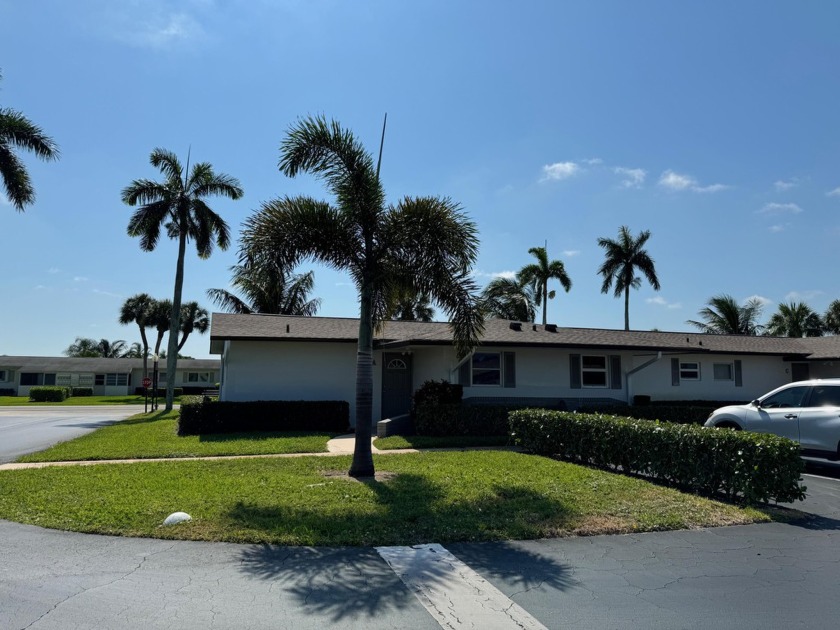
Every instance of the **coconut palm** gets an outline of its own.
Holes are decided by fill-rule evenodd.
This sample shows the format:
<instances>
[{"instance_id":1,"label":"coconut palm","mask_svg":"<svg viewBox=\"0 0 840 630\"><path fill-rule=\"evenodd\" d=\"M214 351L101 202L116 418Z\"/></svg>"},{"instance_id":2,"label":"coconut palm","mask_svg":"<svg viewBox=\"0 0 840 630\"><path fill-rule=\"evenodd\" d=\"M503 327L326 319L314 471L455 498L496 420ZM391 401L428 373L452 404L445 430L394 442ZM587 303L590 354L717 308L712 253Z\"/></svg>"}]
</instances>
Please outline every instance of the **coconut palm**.
<instances>
[{"instance_id":1,"label":"coconut palm","mask_svg":"<svg viewBox=\"0 0 840 630\"><path fill-rule=\"evenodd\" d=\"M157 147L150 155L150 163L164 175L165 181L160 183L146 179L135 180L122 191L122 201L130 206L141 205L128 222L128 235L140 238L141 248L146 251L154 251L163 227L169 237L178 240L178 252L170 324L170 330L180 330L180 322L185 253L187 240L193 240L200 259L209 258L216 244L222 250L227 249L230 240L228 224L210 208L203 199L209 196L222 196L237 200L244 194L237 179L224 174L216 174L209 163L199 163L184 169L175 154ZM167 373L174 376L177 363L177 334L169 337L167 356ZM175 378L167 380L166 410L172 410Z\"/></svg>"},{"instance_id":2,"label":"coconut palm","mask_svg":"<svg viewBox=\"0 0 840 630\"><path fill-rule=\"evenodd\" d=\"M206 294L214 303L229 312L242 314L259 313L304 316L314 316L320 305L320 298L310 299L309 295L314 287L314 272L310 271L303 274L290 274L272 260L266 260L256 264L249 262L231 267L233 277L231 283L243 297L222 289L209 289Z\"/></svg>"},{"instance_id":3,"label":"coconut palm","mask_svg":"<svg viewBox=\"0 0 840 630\"><path fill-rule=\"evenodd\" d=\"M192 332L197 332L201 334L206 333L210 326L209 314L207 310L199 306L196 301L186 302L182 307L180 330L182 335L177 347L177 351L181 350Z\"/></svg>"},{"instance_id":4,"label":"coconut palm","mask_svg":"<svg viewBox=\"0 0 840 630\"><path fill-rule=\"evenodd\" d=\"M766 334L773 336L796 337L817 337L823 334L823 322L819 315L806 304L793 302L779 304L777 312L772 315L766 326Z\"/></svg>"},{"instance_id":5,"label":"coconut palm","mask_svg":"<svg viewBox=\"0 0 840 630\"><path fill-rule=\"evenodd\" d=\"M431 322L434 317L434 309L430 304L430 300L428 295L408 292L403 292L396 297L395 303L390 312L389 319L404 321L412 321Z\"/></svg>"},{"instance_id":6,"label":"coconut palm","mask_svg":"<svg viewBox=\"0 0 840 630\"><path fill-rule=\"evenodd\" d=\"M141 293L128 298L123 304L120 311L119 323L125 325L132 323L136 323L139 329L142 342L142 353L143 363L143 375L147 377L148 371L148 364L149 345L146 333L146 328L150 326L150 317L156 306L156 301L149 295L145 293Z\"/></svg>"},{"instance_id":7,"label":"coconut palm","mask_svg":"<svg viewBox=\"0 0 840 630\"><path fill-rule=\"evenodd\" d=\"M90 338L76 337L75 342L62 352L67 356L76 358L82 357L120 358L125 355L127 348L127 343L123 340L118 340L112 341L103 338L98 341Z\"/></svg>"},{"instance_id":8,"label":"coconut palm","mask_svg":"<svg viewBox=\"0 0 840 630\"><path fill-rule=\"evenodd\" d=\"M542 325L547 324L547 301L555 297L556 293L554 290L548 291L549 281L553 279L558 280L567 293L571 289L572 283L565 270L564 264L558 260L549 261L546 247L535 247L528 249L529 253L536 257L537 261L522 268L517 275L518 279L523 283L532 286L537 306L542 306Z\"/></svg>"},{"instance_id":9,"label":"coconut palm","mask_svg":"<svg viewBox=\"0 0 840 630\"><path fill-rule=\"evenodd\" d=\"M715 334L746 335L758 335L763 328L758 322L763 309L763 303L757 298L748 299L743 305L738 303L735 298L727 294L720 294L709 299L706 306L697 313L704 321L687 320L687 323L696 327L704 333Z\"/></svg>"},{"instance_id":10,"label":"coconut palm","mask_svg":"<svg viewBox=\"0 0 840 630\"><path fill-rule=\"evenodd\" d=\"M242 239L245 253L252 261L270 257L290 269L306 258L349 273L359 292L359 324L356 379L356 439L350 476L367 478L375 473L371 452L372 395L373 391L372 353L374 326L388 316L388 308L401 290L429 295L450 317L457 354L462 357L476 345L484 324L477 305L470 270L478 252L477 228L450 199L431 197L404 198L394 205L386 205L385 195L372 157L350 131L322 117L308 117L292 125L281 145L280 171L290 177L309 172L322 180L335 199L334 204L303 196L279 198L263 204L261 210L246 221Z\"/></svg>"},{"instance_id":11,"label":"coconut palm","mask_svg":"<svg viewBox=\"0 0 840 630\"><path fill-rule=\"evenodd\" d=\"M20 212L24 211L26 205L31 205L35 200L35 192L29 175L23 163L15 153L15 148L32 152L39 158L46 161L58 159L59 155L59 148L52 139L44 134L43 130L33 123L20 112L9 108L0 108L0 175L3 181L6 196L13 206Z\"/></svg>"},{"instance_id":12,"label":"coconut palm","mask_svg":"<svg viewBox=\"0 0 840 630\"><path fill-rule=\"evenodd\" d=\"M486 316L511 320L529 322L535 321L536 313L536 299L532 285L516 278L496 277L486 286L481 295L481 305Z\"/></svg>"},{"instance_id":13,"label":"coconut palm","mask_svg":"<svg viewBox=\"0 0 840 630\"><path fill-rule=\"evenodd\" d=\"M130 346L125 352L122 356L125 358L144 358L144 367L145 365L145 360L147 353L143 351L143 347L140 342L133 342Z\"/></svg>"},{"instance_id":14,"label":"coconut palm","mask_svg":"<svg viewBox=\"0 0 840 630\"><path fill-rule=\"evenodd\" d=\"M840 300L834 300L829 305L822 319L823 319L824 331L828 334L835 335L840 334Z\"/></svg>"},{"instance_id":15,"label":"coconut palm","mask_svg":"<svg viewBox=\"0 0 840 630\"><path fill-rule=\"evenodd\" d=\"M656 291L660 290L660 285L656 274L654 261L643 247L651 236L650 230L641 231L638 237L634 237L627 226L620 226L617 240L599 238L597 242L605 251L605 260L599 268L598 273L604 277L601 289L601 293L608 293L615 282L614 297L624 296L624 310L625 330L629 330L629 297L631 288L637 289L641 286L642 278L635 274L638 269Z\"/></svg>"}]
</instances>

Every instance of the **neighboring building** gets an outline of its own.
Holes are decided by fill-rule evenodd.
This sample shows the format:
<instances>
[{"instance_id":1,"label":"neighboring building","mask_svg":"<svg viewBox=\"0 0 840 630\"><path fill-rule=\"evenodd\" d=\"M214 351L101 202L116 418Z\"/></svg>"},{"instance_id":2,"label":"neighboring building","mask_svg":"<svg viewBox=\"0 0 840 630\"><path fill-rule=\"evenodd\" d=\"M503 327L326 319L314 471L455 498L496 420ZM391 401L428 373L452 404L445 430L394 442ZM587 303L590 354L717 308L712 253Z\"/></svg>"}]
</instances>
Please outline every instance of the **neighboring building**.
<instances>
[{"instance_id":1,"label":"neighboring building","mask_svg":"<svg viewBox=\"0 0 840 630\"><path fill-rule=\"evenodd\" d=\"M480 347L459 361L454 350L449 323L386 321L374 338L374 421L407 413L413 392L429 379L463 384L465 401L533 401L537 404L562 401L570 409L595 402L632 402L634 395L648 395L654 400L692 400L747 401L794 379L840 377L840 337L810 338L784 338L570 328L488 319ZM230 401L287 399L310 400L347 400L351 405L351 421L355 422L355 369L358 319L269 315L214 314L211 325L211 353L222 355L221 399Z\"/></svg>"},{"instance_id":2,"label":"neighboring building","mask_svg":"<svg viewBox=\"0 0 840 630\"><path fill-rule=\"evenodd\" d=\"M28 396L31 386L50 385L93 388L94 395L123 395L132 394L143 385L143 359L125 358L25 357L0 355L0 392L6 391L19 396ZM215 359L179 359L176 371L175 386L184 388L186 392L193 391L197 393L206 389L215 389L220 374L220 362ZM166 387L166 360L162 359L158 362L160 388ZM152 377L153 363L149 358L148 365L149 376Z\"/></svg>"}]
</instances>

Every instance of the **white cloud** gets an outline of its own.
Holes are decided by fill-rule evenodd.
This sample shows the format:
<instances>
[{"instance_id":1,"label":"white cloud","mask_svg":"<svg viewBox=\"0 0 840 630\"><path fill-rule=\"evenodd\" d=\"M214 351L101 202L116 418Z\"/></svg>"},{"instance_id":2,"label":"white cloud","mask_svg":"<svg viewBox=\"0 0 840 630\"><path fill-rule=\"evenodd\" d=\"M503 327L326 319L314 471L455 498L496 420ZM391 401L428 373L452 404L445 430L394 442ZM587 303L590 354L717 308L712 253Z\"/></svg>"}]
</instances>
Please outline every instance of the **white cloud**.
<instances>
[{"instance_id":1,"label":"white cloud","mask_svg":"<svg viewBox=\"0 0 840 630\"><path fill-rule=\"evenodd\" d=\"M603 160L600 158L588 158L590 159L586 159L582 160L582 162L588 165L599 165L603 163Z\"/></svg>"},{"instance_id":2,"label":"white cloud","mask_svg":"<svg viewBox=\"0 0 840 630\"><path fill-rule=\"evenodd\" d=\"M773 303L770 299L757 294L748 297L744 299L742 303L745 304L748 302L755 300L765 307Z\"/></svg>"},{"instance_id":3,"label":"white cloud","mask_svg":"<svg viewBox=\"0 0 840 630\"><path fill-rule=\"evenodd\" d=\"M49 288L44 285L39 284L34 287L35 290L47 290L45 289Z\"/></svg>"},{"instance_id":4,"label":"white cloud","mask_svg":"<svg viewBox=\"0 0 840 630\"><path fill-rule=\"evenodd\" d=\"M512 279L516 277L516 272L508 270L497 272L487 272L479 270L474 270L472 276L478 278L489 278L487 279L503 278Z\"/></svg>"},{"instance_id":5,"label":"white cloud","mask_svg":"<svg viewBox=\"0 0 840 630\"><path fill-rule=\"evenodd\" d=\"M787 294L784 299L788 302L807 302L824 295L824 292L820 290L807 290L805 291L792 291Z\"/></svg>"},{"instance_id":6,"label":"white cloud","mask_svg":"<svg viewBox=\"0 0 840 630\"><path fill-rule=\"evenodd\" d=\"M798 186L798 181L795 177L790 180L777 180L773 185L776 190L782 192Z\"/></svg>"},{"instance_id":7,"label":"white cloud","mask_svg":"<svg viewBox=\"0 0 840 630\"><path fill-rule=\"evenodd\" d=\"M47 273L52 274L56 274L61 272L61 269L60 269L56 267L52 267L47 270Z\"/></svg>"},{"instance_id":8,"label":"white cloud","mask_svg":"<svg viewBox=\"0 0 840 630\"><path fill-rule=\"evenodd\" d=\"M669 302L664 298L660 296L654 296L656 297L646 299L646 303L651 304L662 306L669 309L681 309L683 304L676 302Z\"/></svg>"},{"instance_id":9,"label":"white cloud","mask_svg":"<svg viewBox=\"0 0 840 630\"><path fill-rule=\"evenodd\" d=\"M108 297L118 298L122 298L123 296L119 294L98 289L94 289L91 291L95 294L102 295Z\"/></svg>"},{"instance_id":10,"label":"white cloud","mask_svg":"<svg viewBox=\"0 0 840 630\"><path fill-rule=\"evenodd\" d=\"M840 196L840 187L838 187L826 193L827 196L836 197Z\"/></svg>"},{"instance_id":11,"label":"white cloud","mask_svg":"<svg viewBox=\"0 0 840 630\"><path fill-rule=\"evenodd\" d=\"M699 185L698 181L693 176L677 173L671 170L666 170L660 177L658 184L663 187L676 191L684 191L686 190L698 193L712 193L719 192L730 187L719 183L703 186Z\"/></svg>"},{"instance_id":12,"label":"white cloud","mask_svg":"<svg viewBox=\"0 0 840 630\"><path fill-rule=\"evenodd\" d=\"M89 278L81 276L75 276L73 279L74 282L86 282L90 279Z\"/></svg>"},{"instance_id":13,"label":"white cloud","mask_svg":"<svg viewBox=\"0 0 840 630\"><path fill-rule=\"evenodd\" d=\"M210 2L175 2L171 0L144 0L140 2L135 0L131 2L116 2L108 3L102 14L95 16L90 20L93 26L104 30L107 37L131 46L160 50L193 43L206 38L207 36L198 18L199 14L207 13L215 8ZM189 12L183 10L186 3Z\"/></svg>"},{"instance_id":14,"label":"white cloud","mask_svg":"<svg viewBox=\"0 0 840 630\"><path fill-rule=\"evenodd\" d=\"M769 231L775 233L779 233L787 229L790 225L789 223L784 223L786 224L777 224L773 225L768 228Z\"/></svg>"},{"instance_id":15,"label":"white cloud","mask_svg":"<svg viewBox=\"0 0 840 630\"><path fill-rule=\"evenodd\" d=\"M570 258L573 257L580 255L581 251L579 250L563 250L563 255Z\"/></svg>"},{"instance_id":16,"label":"white cloud","mask_svg":"<svg viewBox=\"0 0 840 630\"><path fill-rule=\"evenodd\" d=\"M804 211L802 208L796 204L792 203L774 203L766 203L761 209L756 212L759 214L773 215L788 214L798 214Z\"/></svg>"},{"instance_id":17,"label":"white cloud","mask_svg":"<svg viewBox=\"0 0 840 630\"><path fill-rule=\"evenodd\" d=\"M644 169L638 168L615 167L612 172L623 177L621 185L626 188L640 188L645 180L647 173Z\"/></svg>"},{"instance_id":18,"label":"white cloud","mask_svg":"<svg viewBox=\"0 0 840 630\"><path fill-rule=\"evenodd\" d=\"M540 182L565 180L577 174L580 170L579 165L574 162L560 162L552 164L546 165L541 168L543 173Z\"/></svg>"}]
</instances>

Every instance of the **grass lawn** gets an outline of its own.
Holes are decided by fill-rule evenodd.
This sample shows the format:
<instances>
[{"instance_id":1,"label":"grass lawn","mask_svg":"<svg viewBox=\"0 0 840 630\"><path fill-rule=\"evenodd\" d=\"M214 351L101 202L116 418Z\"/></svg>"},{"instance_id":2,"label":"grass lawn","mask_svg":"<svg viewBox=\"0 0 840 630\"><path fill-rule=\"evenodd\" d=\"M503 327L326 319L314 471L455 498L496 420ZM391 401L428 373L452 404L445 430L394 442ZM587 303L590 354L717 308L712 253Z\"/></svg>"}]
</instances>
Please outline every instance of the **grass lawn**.
<instances>
[{"instance_id":1,"label":"grass lawn","mask_svg":"<svg viewBox=\"0 0 840 630\"><path fill-rule=\"evenodd\" d=\"M396 435L385 438L377 438L374 443L375 448L382 450L404 449L453 448L492 446L505 446L510 444L510 438L506 436L442 436L438 437L428 436L400 436Z\"/></svg>"},{"instance_id":2,"label":"grass lawn","mask_svg":"<svg viewBox=\"0 0 840 630\"><path fill-rule=\"evenodd\" d=\"M551 537L566 535L629 532L739 524L771 520L767 514L682 493L643 481L536 456L504 451L468 451L376 456L377 480L361 482L344 476L350 464L349 456L248 460L160 462L0 471L0 518L42 526L84 532L165 538L302 545L406 545L432 542L473 541ZM192 514L194 521L170 527L160 526L164 518L175 510Z\"/></svg>"},{"instance_id":3,"label":"grass lawn","mask_svg":"<svg viewBox=\"0 0 840 630\"><path fill-rule=\"evenodd\" d=\"M143 405L145 400L143 396L127 395L129 396L81 396L71 397L62 402L31 402L27 396L0 396L0 406L74 406L97 405ZM180 397L174 397L174 404L180 404ZM165 399L159 399L159 406L163 406Z\"/></svg>"},{"instance_id":4,"label":"grass lawn","mask_svg":"<svg viewBox=\"0 0 840 630\"><path fill-rule=\"evenodd\" d=\"M174 410L168 413L161 411L151 414L139 414L118 423L104 427L82 437L58 444L46 450L21 457L18 461L26 462L115 459L130 458L186 457L220 455L239 455L320 452L325 452L327 441L334 435L325 433L283 432L211 435L178 437L176 433L176 421L180 411Z\"/></svg>"}]
</instances>

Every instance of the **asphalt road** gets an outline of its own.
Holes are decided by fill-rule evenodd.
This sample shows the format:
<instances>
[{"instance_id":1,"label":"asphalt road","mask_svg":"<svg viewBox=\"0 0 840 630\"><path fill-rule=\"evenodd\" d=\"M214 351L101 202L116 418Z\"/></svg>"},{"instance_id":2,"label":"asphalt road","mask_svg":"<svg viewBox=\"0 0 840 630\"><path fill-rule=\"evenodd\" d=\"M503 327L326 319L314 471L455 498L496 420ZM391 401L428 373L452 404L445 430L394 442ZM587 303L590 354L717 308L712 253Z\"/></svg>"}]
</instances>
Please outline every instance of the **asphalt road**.
<instances>
[{"instance_id":1,"label":"asphalt road","mask_svg":"<svg viewBox=\"0 0 840 630\"><path fill-rule=\"evenodd\" d=\"M0 407L0 463L7 463L24 454L46 448L58 442L69 440L106 425L123 419L140 411L136 406L117 406L5 407Z\"/></svg>"}]
</instances>

